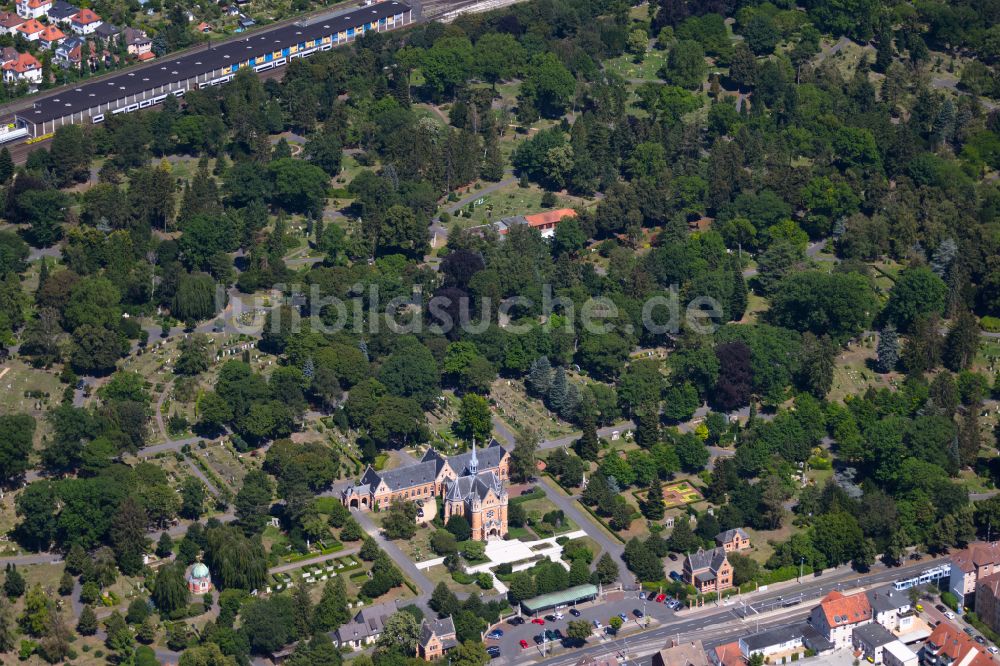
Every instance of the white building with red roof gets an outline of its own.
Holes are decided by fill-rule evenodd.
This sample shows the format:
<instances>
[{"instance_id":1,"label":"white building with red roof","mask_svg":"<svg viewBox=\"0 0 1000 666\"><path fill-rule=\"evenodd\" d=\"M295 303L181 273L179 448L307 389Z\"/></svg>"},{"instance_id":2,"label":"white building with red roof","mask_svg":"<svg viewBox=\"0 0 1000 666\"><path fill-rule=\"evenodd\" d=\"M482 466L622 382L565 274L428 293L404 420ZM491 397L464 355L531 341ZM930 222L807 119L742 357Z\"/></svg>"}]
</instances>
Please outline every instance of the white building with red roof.
<instances>
[{"instance_id":1,"label":"white building with red roof","mask_svg":"<svg viewBox=\"0 0 1000 666\"><path fill-rule=\"evenodd\" d=\"M46 16L49 9L52 5L52 0L18 0L16 7L17 14L25 19L37 19Z\"/></svg>"},{"instance_id":2,"label":"white building with red roof","mask_svg":"<svg viewBox=\"0 0 1000 666\"><path fill-rule=\"evenodd\" d=\"M2 65L3 75L4 81L8 83L23 81L33 84L39 84L42 79L42 67L40 62L33 56L27 53L22 53L14 60L6 62Z\"/></svg>"},{"instance_id":3,"label":"white building with red roof","mask_svg":"<svg viewBox=\"0 0 1000 666\"><path fill-rule=\"evenodd\" d=\"M852 633L854 628L873 622L872 608L865 593L861 592L846 596L838 591L832 591L812 610L809 620L813 628L826 638L837 649L849 648L852 643Z\"/></svg>"},{"instance_id":4,"label":"white building with red roof","mask_svg":"<svg viewBox=\"0 0 1000 666\"><path fill-rule=\"evenodd\" d=\"M919 654L920 662L926 666L996 666L996 662L986 651L986 647L978 644L961 630L948 622L942 622L935 629L922 646Z\"/></svg>"},{"instance_id":5,"label":"white building with red roof","mask_svg":"<svg viewBox=\"0 0 1000 666\"><path fill-rule=\"evenodd\" d=\"M27 20L16 28L16 32L24 36L29 41L37 41L46 28L47 27L37 20L32 18Z\"/></svg>"},{"instance_id":6,"label":"white building with red roof","mask_svg":"<svg viewBox=\"0 0 1000 666\"><path fill-rule=\"evenodd\" d=\"M85 8L72 17L70 24L72 31L81 35L89 35L94 33L103 22L100 16L89 9Z\"/></svg>"},{"instance_id":7,"label":"white building with red roof","mask_svg":"<svg viewBox=\"0 0 1000 666\"><path fill-rule=\"evenodd\" d=\"M41 46L46 49L53 49L67 36L58 28L53 25L48 25L39 35L38 40Z\"/></svg>"}]
</instances>

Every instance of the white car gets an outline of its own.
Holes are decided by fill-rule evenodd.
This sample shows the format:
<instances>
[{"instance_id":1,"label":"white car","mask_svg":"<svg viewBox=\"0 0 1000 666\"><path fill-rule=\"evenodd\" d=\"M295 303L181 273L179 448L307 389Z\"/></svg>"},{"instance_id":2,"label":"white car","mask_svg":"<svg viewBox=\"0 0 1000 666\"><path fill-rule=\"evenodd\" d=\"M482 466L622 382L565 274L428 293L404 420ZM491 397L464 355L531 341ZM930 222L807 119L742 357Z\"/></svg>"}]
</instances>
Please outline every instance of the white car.
<instances>
[{"instance_id":1,"label":"white car","mask_svg":"<svg viewBox=\"0 0 1000 666\"><path fill-rule=\"evenodd\" d=\"M949 611L945 612L945 617L950 620L954 620L956 616L953 612Z\"/></svg>"},{"instance_id":2,"label":"white car","mask_svg":"<svg viewBox=\"0 0 1000 666\"><path fill-rule=\"evenodd\" d=\"M564 615L561 611L557 611L554 616L557 620L561 620L564 619Z\"/></svg>"},{"instance_id":3,"label":"white car","mask_svg":"<svg viewBox=\"0 0 1000 666\"><path fill-rule=\"evenodd\" d=\"M997 654L1000 650L998 650L998 648L994 646L990 646L989 648L988 646L988 651L992 654Z\"/></svg>"},{"instance_id":4,"label":"white car","mask_svg":"<svg viewBox=\"0 0 1000 666\"><path fill-rule=\"evenodd\" d=\"M594 623L595 628L599 630L603 628L603 626L601 622L597 620L594 620L593 625Z\"/></svg>"}]
</instances>

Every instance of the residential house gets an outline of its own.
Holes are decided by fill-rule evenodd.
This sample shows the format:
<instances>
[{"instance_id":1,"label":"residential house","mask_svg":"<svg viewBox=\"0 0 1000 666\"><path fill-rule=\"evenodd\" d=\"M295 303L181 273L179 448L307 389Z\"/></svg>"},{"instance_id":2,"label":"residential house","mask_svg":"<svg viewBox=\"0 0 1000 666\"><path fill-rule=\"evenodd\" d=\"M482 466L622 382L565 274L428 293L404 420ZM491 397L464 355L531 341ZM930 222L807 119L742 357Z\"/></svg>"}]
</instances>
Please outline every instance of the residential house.
<instances>
[{"instance_id":1,"label":"residential house","mask_svg":"<svg viewBox=\"0 0 1000 666\"><path fill-rule=\"evenodd\" d=\"M22 53L14 60L6 62L2 65L3 74L3 78L6 83L11 83L23 81L36 85L42 82L42 68L41 64L35 57L28 53Z\"/></svg>"},{"instance_id":2,"label":"residential house","mask_svg":"<svg viewBox=\"0 0 1000 666\"><path fill-rule=\"evenodd\" d=\"M422 619L420 634L417 647L417 656L426 661L431 661L439 659L458 644L453 620L450 616L445 618L432 620Z\"/></svg>"},{"instance_id":3,"label":"residential house","mask_svg":"<svg viewBox=\"0 0 1000 666\"><path fill-rule=\"evenodd\" d=\"M709 661L701 640L678 644L673 641L653 655L652 660L652 666L709 666Z\"/></svg>"},{"instance_id":4,"label":"residential house","mask_svg":"<svg viewBox=\"0 0 1000 666\"><path fill-rule=\"evenodd\" d=\"M835 649L844 649L851 646L854 628L871 623L873 619L871 606L865 593L861 592L846 596L838 591L832 591L823 598L819 605L812 609L809 619L810 624L833 645Z\"/></svg>"},{"instance_id":5,"label":"residential house","mask_svg":"<svg viewBox=\"0 0 1000 666\"><path fill-rule=\"evenodd\" d=\"M977 583L975 594L975 612L982 621L994 631L1000 631L1000 572L980 579Z\"/></svg>"},{"instance_id":6,"label":"residential house","mask_svg":"<svg viewBox=\"0 0 1000 666\"><path fill-rule=\"evenodd\" d=\"M741 528L736 528L723 531L716 535L715 540L717 546L722 547L727 552L737 552L751 548L750 536Z\"/></svg>"},{"instance_id":7,"label":"residential house","mask_svg":"<svg viewBox=\"0 0 1000 666\"><path fill-rule=\"evenodd\" d=\"M398 610L396 602L387 602L362 608L351 621L342 626L334 632L333 641L337 647L346 646L357 648L374 643L381 634L387 619Z\"/></svg>"},{"instance_id":8,"label":"residential house","mask_svg":"<svg viewBox=\"0 0 1000 666\"><path fill-rule=\"evenodd\" d=\"M827 639L805 622L787 626L783 626L741 637L738 642L742 657L748 661L754 654L760 654L769 663L783 663L787 661L794 661L805 655L807 649L819 654L831 651L833 647Z\"/></svg>"},{"instance_id":9,"label":"residential house","mask_svg":"<svg viewBox=\"0 0 1000 666\"><path fill-rule=\"evenodd\" d=\"M85 42L85 38L75 35L73 35L60 42L53 52L53 60L61 66L65 68L70 67L79 67L81 62L82 47Z\"/></svg>"},{"instance_id":10,"label":"residential house","mask_svg":"<svg viewBox=\"0 0 1000 666\"><path fill-rule=\"evenodd\" d=\"M0 12L0 34L5 35L12 35L16 33L16 28L23 23L25 19L12 12Z\"/></svg>"},{"instance_id":11,"label":"residential house","mask_svg":"<svg viewBox=\"0 0 1000 666\"><path fill-rule=\"evenodd\" d=\"M22 35L29 41L37 41L42 32L45 30L45 26L36 19L29 19L16 28L16 32Z\"/></svg>"},{"instance_id":12,"label":"residential house","mask_svg":"<svg viewBox=\"0 0 1000 666\"><path fill-rule=\"evenodd\" d=\"M105 22L102 21L93 33L94 38L100 38L107 45L119 37L122 33L121 28L111 23Z\"/></svg>"},{"instance_id":13,"label":"residential house","mask_svg":"<svg viewBox=\"0 0 1000 666\"><path fill-rule=\"evenodd\" d=\"M914 611L908 592L903 590L897 590L894 586L890 585L866 592L872 610L874 621L889 631L901 634L908 632L914 625Z\"/></svg>"},{"instance_id":14,"label":"residential house","mask_svg":"<svg viewBox=\"0 0 1000 666\"><path fill-rule=\"evenodd\" d=\"M869 624L855 627L852 633L852 641L854 649L859 652L871 663L878 665L883 664L883 650L885 646L896 641L896 637L880 624L874 622Z\"/></svg>"},{"instance_id":15,"label":"residential house","mask_svg":"<svg viewBox=\"0 0 1000 666\"><path fill-rule=\"evenodd\" d=\"M38 40L41 47L47 49L52 49L65 39L66 35L60 29L53 25L48 25L39 35Z\"/></svg>"},{"instance_id":16,"label":"residential house","mask_svg":"<svg viewBox=\"0 0 1000 666\"><path fill-rule=\"evenodd\" d=\"M25 19L38 19L46 16L48 11L52 5L52 0L17 0L16 10L18 15Z\"/></svg>"},{"instance_id":17,"label":"residential house","mask_svg":"<svg viewBox=\"0 0 1000 666\"><path fill-rule=\"evenodd\" d=\"M238 21L238 24L241 29L246 30L256 25L255 21L250 18L245 16L241 16Z\"/></svg>"},{"instance_id":18,"label":"residential house","mask_svg":"<svg viewBox=\"0 0 1000 666\"><path fill-rule=\"evenodd\" d=\"M987 543L983 542L976 542L951 556L950 590L958 598L960 606L972 606L972 598L966 599L966 595L975 595L977 581L1000 571L1000 542Z\"/></svg>"},{"instance_id":19,"label":"residential house","mask_svg":"<svg viewBox=\"0 0 1000 666\"><path fill-rule=\"evenodd\" d=\"M89 35L94 34L97 28L102 24L102 18L90 9L84 8L71 18L70 24L71 28L76 34L85 35Z\"/></svg>"},{"instance_id":20,"label":"residential house","mask_svg":"<svg viewBox=\"0 0 1000 666\"><path fill-rule=\"evenodd\" d=\"M957 627L947 622L941 622L924 643L918 654L921 663L925 666L997 666L986 650L985 646L980 646L970 637Z\"/></svg>"},{"instance_id":21,"label":"residential house","mask_svg":"<svg viewBox=\"0 0 1000 666\"><path fill-rule=\"evenodd\" d=\"M128 53L138 57L152 50L152 41L145 31L129 27L124 30L122 36Z\"/></svg>"},{"instance_id":22,"label":"residential house","mask_svg":"<svg viewBox=\"0 0 1000 666\"><path fill-rule=\"evenodd\" d=\"M718 592L732 587L732 567L727 558L724 548L715 548L708 551L701 549L685 558L682 575L685 581L695 587L699 593Z\"/></svg>"},{"instance_id":23,"label":"residential house","mask_svg":"<svg viewBox=\"0 0 1000 666\"><path fill-rule=\"evenodd\" d=\"M150 50L142 53L138 55L138 60L141 62L145 62L156 58L155 53Z\"/></svg>"},{"instance_id":24,"label":"residential house","mask_svg":"<svg viewBox=\"0 0 1000 666\"><path fill-rule=\"evenodd\" d=\"M0 51L0 65L9 62L16 60L20 54L14 47L3 47Z\"/></svg>"},{"instance_id":25,"label":"residential house","mask_svg":"<svg viewBox=\"0 0 1000 666\"><path fill-rule=\"evenodd\" d=\"M712 663L716 666L746 666L746 661L743 657L739 641L737 641L716 646L709 656Z\"/></svg>"},{"instance_id":26,"label":"residential house","mask_svg":"<svg viewBox=\"0 0 1000 666\"><path fill-rule=\"evenodd\" d=\"M555 229L562 220L574 217L578 214L572 209L565 208L536 214L528 215L514 216L503 218L497 222L487 226L492 226L501 237L505 236L514 226L527 225L538 230L544 239L554 237Z\"/></svg>"},{"instance_id":27,"label":"residential house","mask_svg":"<svg viewBox=\"0 0 1000 666\"><path fill-rule=\"evenodd\" d=\"M48 18L51 23L57 24L68 25L73 17L80 12L81 9L63 0L55 0L47 13Z\"/></svg>"}]
</instances>

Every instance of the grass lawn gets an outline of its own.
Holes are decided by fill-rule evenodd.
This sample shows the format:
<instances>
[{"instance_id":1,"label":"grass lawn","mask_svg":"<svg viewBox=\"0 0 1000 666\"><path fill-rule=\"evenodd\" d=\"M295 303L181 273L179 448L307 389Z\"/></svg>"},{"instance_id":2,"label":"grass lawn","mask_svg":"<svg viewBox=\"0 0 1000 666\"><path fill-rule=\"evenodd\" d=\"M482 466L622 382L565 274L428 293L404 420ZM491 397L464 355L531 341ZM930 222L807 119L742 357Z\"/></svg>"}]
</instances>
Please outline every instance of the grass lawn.
<instances>
[{"instance_id":1,"label":"grass lawn","mask_svg":"<svg viewBox=\"0 0 1000 666\"><path fill-rule=\"evenodd\" d=\"M442 565L438 565L423 570L423 572L430 582L436 586L439 582L444 582L447 587L452 591L460 595L477 595L484 592L478 585L474 584L463 585L455 581L448 570Z\"/></svg>"},{"instance_id":2,"label":"grass lawn","mask_svg":"<svg viewBox=\"0 0 1000 666\"><path fill-rule=\"evenodd\" d=\"M37 370L17 359L10 359L0 366L0 413L8 414L17 413L28 413L35 418L37 425L35 436L35 445L40 444L42 436L48 431L47 422L44 417L48 410L60 404L64 386L60 383L56 372L52 371ZM40 397L30 397L25 393L40 394Z\"/></svg>"},{"instance_id":3,"label":"grass lawn","mask_svg":"<svg viewBox=\"0 0 1000 666\"><path fill-rule=\"evenodd\" d=\"M762 564L774 553L774 548L769 542L781 543L786 541L794 534L801 532L803 528L792 525L791 519L786 519L782 527L778 530L762 531L746 528L745 529L751 540L752 547L751 551L743 551L747 555Z\"/></svg>"},{"instance_id":4,"label":"grass lawn","mask_svg":"<svg viewBox=\"0 0 1000 666\"><path fill-rule=\"evenodd\" d=\"M544 538L575 530L578 527L567 517L561 527L555 529L552 535L545 534L545 528L540 524L543 516L549 512L558 510L558 507L550 500L546 497L536 499L532 499L521 504L528 517L532 524L532 529L540 538Z\"/></svg>"},{"instance_id":5,"label":"grass lawn","mask_svg":"<svg viewBox=\"0 0 1000 666\"><path fill-rule=\"evenodd\" d=\"M520 429L534 429L542 440L559 438L574 433L575 429L551 413L541 401L527 395L522 381L499 379L492 384L490 396L497 405L497 414L513 426Z\"/></svg>"},{"instance_id":6,"label":"grass lawn","mask_svg":"<svg viewBox=\"0 0 1000 666\"><path fill-rule=\"evenodd\" d=\"M482 195L483 203L477 206L470 204L461 209L463 216L459 217L453 212L450 225L454 226L467 227L480 225L514 215L532 214L546 211L541 202L544 190L534 185L524 188L514 183L491 193ZM555 208L586 206L591 204L583 198L557 193L557 202ZM449 208L452 204L445 204L445 209ZM469 194L475 194L475 187Z\"/></svg>"},{"instance_id":7,"label":"grass lawn","mask_svg":"<svg viewBox=\"0 0 1000 666\"><path fill-rule=\"evenodd\" d=\"M877 388L893 388L902 380L902 376L898 373L881 374L868 367L868 362L874 360L876 356L875 350L877 341L873 338L851 345L837 356L832 387L828 399L832 401L843 400L846 395L862 393L870 386Z\"/></svg>"},{"instance_id":8,"label":"grass lawn","mask_svg":"<svg viewBox=\"0 0 1000 666\"><path fill-rule=\"evenodd\" d=\"M640 79L655 82L659 80L658 72L666 62L668 51L653 48L647 51L642 60L637 63L631 54L626 54L605 62L605 69L610 72L614 72L626 79Z\"/></svg>"}]
</instances>

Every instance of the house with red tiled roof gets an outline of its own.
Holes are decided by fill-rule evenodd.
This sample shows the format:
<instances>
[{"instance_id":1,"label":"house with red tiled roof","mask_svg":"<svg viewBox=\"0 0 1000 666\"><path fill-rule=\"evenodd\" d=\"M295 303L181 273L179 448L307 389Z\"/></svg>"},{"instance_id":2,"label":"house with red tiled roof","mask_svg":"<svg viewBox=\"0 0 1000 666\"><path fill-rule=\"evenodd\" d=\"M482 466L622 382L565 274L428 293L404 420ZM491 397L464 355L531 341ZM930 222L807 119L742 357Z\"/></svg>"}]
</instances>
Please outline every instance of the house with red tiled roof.
<instances>
[{"instance_id":1,"label":"house with red tiled roof","mask_svg":"<svg viewBox=\"0 0 1000 666\"><path fill-rule=\"evenodd\" d=\"M41 46L46 49L52 49L62 41L67 36L55 26L49 25L39 35L38 40Z\"/></svg>"},{"instance_id":2,"label":"house with red tiled roof","mask_svg":"<svg viewBox=\"0 0 1000 666\"><path fill-rule=\"evenodd\" d=\"M0 34L5 35L14 35L17 27L23 23L25 19L12 12L0 12Z\"/></svg>"},{"instance_id":3,"label":"house with red tiled roof","mask_svg":"<svg viewBox=\"0 0 1000 666\"><path fill-rule=\"evenodd\" d=\"M747 666L741 651L739 640L733 642L724 644L715 647L713 651L709 654L710 659L715 666Z\"/></svg>"},{"instance_id":4,"label":"house with red tiled roof","mask_svg":"<svg viewBox=\"0 0 1000 666\"><path fill-rule=\"evenodd\" d=\"M37 19L46 16L49 9L52 5L52 0L18 0L16 7L17 14L24 19Z\"/></svg>"},{"instance_id":5,"label":"house with red tiled roof","mask_svg":"<svg viewBox=\"0 0 1000 666\"><path fill-rule=\"evenodd\" d=\"M156 58L155 54L150 50L139 54L136 58L141 62L145 62Z\"/></svg>"},{"instance_id":6,"label":"house with red tiled roof","mask_svg":"<svg viewBox=\"0 0 1000 666\"><path fill-rule=\"evenodd\" d=\"M924 643L919 652L920 662L926 666L996 666L996 663L986 651L985 646L981 646L957 627L947 622L941 622L934 630Z\"/></svg>"},{"instance_id":7,"label":"house with red tiled roof","mask_svg":"<svg viewBox=\"0 0 1000 666\"><path fill-rule=\"evenodd\" d=\"M103 22L100 16L89 9L85 8L71 18L70 24L72 31L81 35L86 35L93 34Z\"/></svg>"},{"instance_id":8,"label":"house with red tiled roof","mask_svg":"<svg viewBox=\"0 0 1000 666\"><path fill-rule=\"evenodd\" d=\"M14 60L6 62L2 65L3 75L4 81L8 83L23 81L33 84L37 84L41 82L42 78L42 67L39 61L33 55L26 53L22 53Z\"/></svg>"},{"instance_id":9,"label":"house with red tiled roof","mask_svg":"<svg viewBox=\"0 0 1000 666\"><path fill-rule=\"evenodd\" d=\"M809 620L813 628L826 638L837 649L850 648L852 641L852 633L855 628L872 622L873 618L872 608L865 593L861 592L846 596L838 591L832 591L812 610Z\"/></svg>"},{"instance_id":10,"label":"house with red tiled roof","mask_svg":"<svg viewBox=\"0 0 1000 666\"><path fill-rule=\"evenodd\" d=\"M46 27L36 19L29 19L16 28L16 32L24 36L29 41L37 41Z\"/></svg>"},{"instance_id":11,"label":"house with red tiled roof","mask_svg":"<svg viewBox=\"0 0 1000 666\"><path fill-rule=\"evenodd\" d=\"M960 605L969 606L973 603L971 597L967 600L965 595L974 595L976 591L976 585L979 580L1000 572L1000 542L976 542L969 544L966 548L951 555L951 570L949 585L951 592L957 596Z\"/></svg>"}]
</instances>

